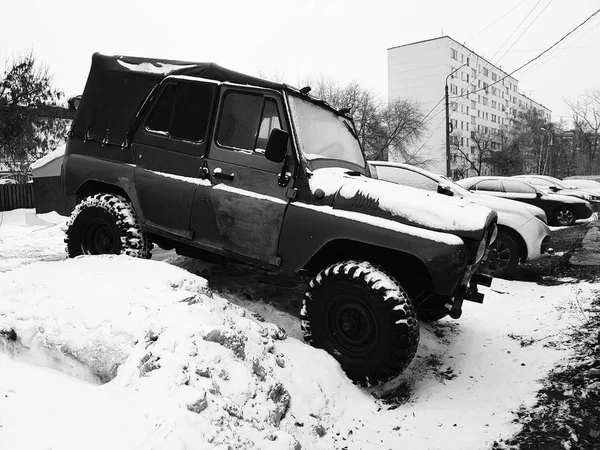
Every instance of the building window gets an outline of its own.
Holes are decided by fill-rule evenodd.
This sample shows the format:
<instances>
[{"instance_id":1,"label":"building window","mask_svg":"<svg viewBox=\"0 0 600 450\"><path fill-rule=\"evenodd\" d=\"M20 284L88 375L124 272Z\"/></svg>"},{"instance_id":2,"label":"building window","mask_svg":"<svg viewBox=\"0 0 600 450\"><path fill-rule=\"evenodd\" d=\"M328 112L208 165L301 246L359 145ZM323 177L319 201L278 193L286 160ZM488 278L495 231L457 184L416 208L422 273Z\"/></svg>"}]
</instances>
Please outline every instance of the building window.
<instances>
[{"instance_id":1,"label":"building window","mask_svg":"<svg viewBox=\"0 0 600 450\"><path fill-rule=\"evenodd\" d=\"M452 94L456 95L458 92L457 86L452 84L450 86L450 90Z\"/></svg>"},{"instance_id":2,"label":"building window","mask_svg":"<svg viewBox=\"0 0 600 450\"><path fill-rule=\"evenodd\" d=\"M485 112L485 120L488 120L488 112Z\"/></svg>"},{"instance_id":3,"label":"building window","mask_svg":"<svg viewBox=\"0 0 600 450\"><path fill-rule=\"evenodd\" d=\"M462 136L460 139L460 146L463 147L464 145L464 139Z\"/></svg>"},{"instance_id":4,"label":"building window","mask_svg":"<svg viewBox=\"0 0 600 450\"><path fill-rule=\"evenodd\" d=\"M471 116L471 124L473 124L473 126L476 122L476 118L475 116Z\"/></svg>"},{"instance_id":5,"label":"building window","mask_svg":"<svg viewBox=\"0 0 600 450\"><path fill-rule=\"evenodd\" d=\"M488 105L488 99L485 97L483 97L483 105L486 106Z\"/></svg>"},{"instance_id":6,"label":"building window","mask_svg":"<svg viewBox=\"0 0 600 450\"><path fill-rule=\"evenodd\" d=\"M467 57L466 63L468 68L470 65L469 57Z\"/></svg>"},{"instance_id":7,"label":"building window","mask_svg":"<svg viewBox=\"0 0 600 450\"><path fill-rule=\"evenodd\" d=\"M496 115L494 114L491 115L492 119L492 123L493 121L495 124L496 120Z\"/></svg>"},{"instance_id":8,"label":"building window","mask_svg":"<svg viewBox=\"0 0 600 450\"><path fill-rule=\"evenodd\" d=\"M495 72L492 72L492 79L493 81L497 81L497 76Z\"/></svg>"},{"instance_id":9,"label":"building window","mask_svg":"<svg viewBox=\"0 0 600 450\"><path fill-rule=\"evenodd\" d=\"M466 122L466 131L469 131L469 124L470 123ZM467 139L467 146L468 144L468 137Z\"/></svg>"},{"instance_id":10,"label":"building window","mask_svg":"<svg viewBox=\"0 0 600 450\"><path fill-rule=\"evenodd\" d=\"M456 102L452 102L452 109L453 111L457 111L457 106L458 106Z\"/></svg>"},{"instance_id":11,"label":"building window","mask_svg":"<svg viewBox=\"0 0 600 450\"><path fill-rule=\"evenodd\" d=\"M471 100L471 107L472 109L476 109L476 102L473 100Z\"/></svg>"},{"instance_id":12,"label":"building window","mask_svg":"<svg viewBox=\"0 0 600 450\"><path fill-rule=\"evenodd\" d=\"M471 73L473 78L476 78L477 74L477 73L475 69L471 69Z\"/></svg>"},{"instance_id":13,"label":"building window","mask_svg":"<svg viewBox=\"0 0 600 450\"><path fill-rule=\"evenodd\" d=\"M469 114L469 108L467 105L465 108L465 113L468 114Z\"/></svg>"},{"instance_id":14,"label":"building window","mask_svg":"<svg viewBox=\"0 0 600 450\"><path fill-rule=\"evenodd\" d=\"M495 95L497 94L497 89L494 87L492 87L492 94Z\"/></svg>"},{"instance_id":15,"label":"building window","mask_svg":"<svg viewBox=\"0 0 600 450\"><path fill-rule=\"evenodd\" d=\"M496 101L492 100L491 104L492 108L496 109Z\"/></svg>"},{"instance_id":16,"label":"building window","mask_svg":"<svg viewBox=\"0 0 600 450\"><path fill-rule=\"evenodd\" d=\"M489 70L486 68L484 68L483 71L485 76L488 76L489 74Z\"/></svg>"},{"instance_id":17,"label":"building window","mask_svg":"<svg viewBox=\"0 0 600 450\"><path fill-rule=\"evenodd\" d=\"M457 50L451 48L451 58L455 60L458 60L458 54Z\"/></svg>"},{"instance_id":18,"label":"building window","mask_svg":"<svg viewBox=\"0 0 600 450\"><path fill-rule=\"evenodd\" d=\"M452 79L456 77L456 72L455 74L456 68L452 67L450 67L450 74L451 72L450 78Z\"/></svg>"}]
</instances>

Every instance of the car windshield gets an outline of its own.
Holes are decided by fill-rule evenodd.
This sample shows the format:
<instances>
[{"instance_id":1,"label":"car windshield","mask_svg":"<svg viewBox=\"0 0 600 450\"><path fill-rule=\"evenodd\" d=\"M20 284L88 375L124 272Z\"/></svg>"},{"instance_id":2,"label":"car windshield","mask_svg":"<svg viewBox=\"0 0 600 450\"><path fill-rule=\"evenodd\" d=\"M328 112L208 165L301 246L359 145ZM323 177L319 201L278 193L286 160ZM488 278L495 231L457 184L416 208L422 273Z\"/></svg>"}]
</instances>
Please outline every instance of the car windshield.
<instances>
[{"instance_id":1,"label":"car windshield","mask_svg":"<svg viewBox=\"0 0 600 450\"><path fill-rule=\"evenodd\" d=\"M350 163L365 169L366 163L352 124L348 119L336 114L332 111L296 96L290 94L289 98L291 114L298 139L299 148L309 163L317 161L325 161L327 166L335 165L340 162Z\"/></svg>"}]
</instances>

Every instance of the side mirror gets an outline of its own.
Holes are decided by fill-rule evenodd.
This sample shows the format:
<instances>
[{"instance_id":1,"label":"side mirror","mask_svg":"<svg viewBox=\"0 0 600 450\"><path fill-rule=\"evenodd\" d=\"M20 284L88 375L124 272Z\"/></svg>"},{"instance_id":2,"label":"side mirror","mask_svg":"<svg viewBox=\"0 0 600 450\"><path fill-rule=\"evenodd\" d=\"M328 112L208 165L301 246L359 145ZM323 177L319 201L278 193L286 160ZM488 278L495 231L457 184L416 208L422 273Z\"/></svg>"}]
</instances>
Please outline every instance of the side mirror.
<instances>
[{"instance_id":1,"label":"side mirror","mask_svg":"<svg viewBox=\"0 0 600 450\"><path fill-rule=\"evenodd\" d=\"M268 160L273 162L280 163L284 161L285 156L287 152L287 145L289 137L288 133L286 131L276 128L274 128L271 132L268 139L265 152L265 156Z\"/></svg>"},{"instance_id":2,"label":"side mirror","mask_svg":"<svg viewBox=\"0 0 600 450\"><path fill-rule=\"evenodd\" d=\"M454 194L450 186L443 184L438 184L437 192L440 194L446 195L449 196L453 196Z\"/></svg>"},{"instance_id":3,"label":"side mirror","mask_svg":"<svg viewBox=\"0 0 600 450\"><path fill-rule=\"evenodd\" d=\"M537 193L536 191L536 196L537 198L541 198L543 195L542 193L538 191Z\"/></svg>"},{"instance_id":4,"label":"side mirror","mask_svg":"<svg viewBox=\"0 0 600 450\"><path fill-rule=\"evenodd\" d=\"M549 187L550 190L554 192L557 192L561 189L556 186L553 186L553 185Z\"/></svg>"}]
</instances>

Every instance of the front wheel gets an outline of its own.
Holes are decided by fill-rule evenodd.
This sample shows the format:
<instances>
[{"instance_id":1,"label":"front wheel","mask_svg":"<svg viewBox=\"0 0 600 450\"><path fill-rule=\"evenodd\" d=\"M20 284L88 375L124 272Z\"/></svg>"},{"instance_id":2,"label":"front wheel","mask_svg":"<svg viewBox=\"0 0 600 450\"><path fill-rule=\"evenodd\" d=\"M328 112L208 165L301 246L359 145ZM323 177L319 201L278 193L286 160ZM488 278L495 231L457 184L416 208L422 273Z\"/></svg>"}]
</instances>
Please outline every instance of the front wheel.
<instances>
[{"instance_id":1,"label":"front wheel","mask_svg":"<svg viewBox=\"0 0 600 450\"><path fill-rule=\"evenodd\" d=\"M571 207L565 206L561 206L554 212L554 224L561 226L569 226L575 224L575 215Z\"/></svg>"},{"instance_id":2,"label":"front wheel","mask_svg":"<svg viewBox=\"0 0 600 450\"><path fill-rule=\"evenodd\" d=\"M364 386L382 384L398 376L411 362L417 350L419 338L419 323L412 302L396 280L380 269L367 262L348 261L335 264L323 270L311 281L304 296L301 314L303 332L305 341L318 348L322 348L336 358L350 379Z\"/></svg>"},{"instance_id":3,"label":"front wheel","mask_svg":"<svg viewBox=\"0 0 600 450\"><path fill-rule=\"evenodd\" d=\"M65 241L69 256L111 254L126 254L130 256L141 258L150 258L151 243L146 234L141 228L133 207L129 201L122 196L104 193L92 195L85 198L75 207L68 222Z\"/></svg>"},{"instance_id":4,"label":"front wheel","mask_svg":"<svg viewBox=\"0 0 600 450\"><path fill-rule=\"evenodd\" d=\"M494 277L504 278L513 275L516 269L520 259L519 252L519 248L517 242L509 235L500 231L494 243L490 245L490 250L487 261L485 263L482 271Z\"/></svg>"}]
</instances>

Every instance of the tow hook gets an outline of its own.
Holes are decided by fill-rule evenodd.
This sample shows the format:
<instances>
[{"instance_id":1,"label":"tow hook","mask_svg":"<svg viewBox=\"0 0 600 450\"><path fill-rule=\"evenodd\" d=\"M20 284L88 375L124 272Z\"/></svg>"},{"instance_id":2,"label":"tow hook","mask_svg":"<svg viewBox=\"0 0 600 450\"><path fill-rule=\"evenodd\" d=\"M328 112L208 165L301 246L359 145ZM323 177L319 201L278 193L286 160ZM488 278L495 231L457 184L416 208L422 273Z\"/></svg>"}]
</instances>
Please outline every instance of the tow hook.
<instances>
[{"instance_id":1,"label":"tow hook","mask_svg":"<svg viewBox=\"0 0 600 450\"><path fill-rule=\"evenodd\" d=\"M462 307L463 301L462 297L458 298L455 298L449 311L449 316L453 319L458 319L461 317L462 313Z\"/></svg>"},{"instance_id":2,"label":"tow hook","mask_svg":"<svg viewBox=\"0 0 600 450\"><path fill-rule=\"evenodd\" d=\"M481 273L478 272L473 275L471 279L471 285L475 284L476 285L481 285L486 287L490 287L492 283L493 277L489 275Z\"/></svg>"}]
</instances>

